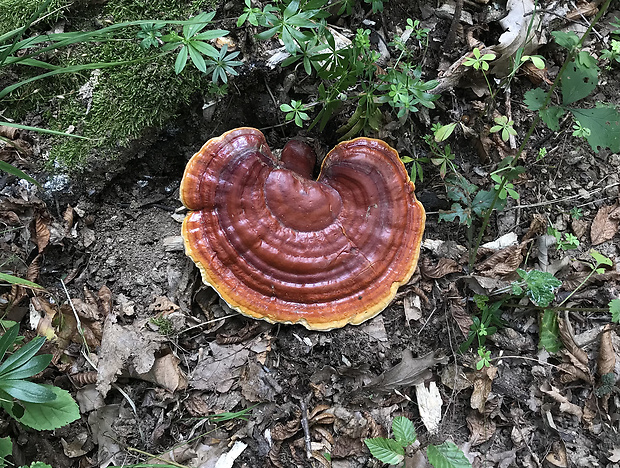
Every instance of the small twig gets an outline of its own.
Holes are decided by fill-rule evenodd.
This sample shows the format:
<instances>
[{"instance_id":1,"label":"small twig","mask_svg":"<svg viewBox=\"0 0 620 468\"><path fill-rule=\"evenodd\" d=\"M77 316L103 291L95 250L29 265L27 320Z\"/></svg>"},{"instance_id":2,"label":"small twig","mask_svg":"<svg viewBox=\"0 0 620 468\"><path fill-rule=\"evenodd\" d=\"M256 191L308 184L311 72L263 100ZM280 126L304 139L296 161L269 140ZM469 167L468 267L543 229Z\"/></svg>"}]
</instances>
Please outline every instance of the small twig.
<instances>
[{"instance_id":1,"label":"small twig","mask_svg":"<svg viewBox=\"0 0 620 468\"><path fill-rule=\"evenodd\" d=\"M87 362L91 365L94 370L98 371L98 369L94 362L90 359L89 354L89 349L83 331L80 319L78 314L73 304L65 284L61 278L60 282L63 288L73 313L76 320L77 329L82 339L84 345L81 350L82 354Z\"/></svg>"},{"instance_id":2,"label":"small twig","mask_svg":"<svg viewBox=\"0 0 620 468\"><path fill-rule=\"evenodd\" d=\"M304 434L304 438L306 453L308 459L312 459L312 452L310 431L309 427L308 414L305 398L301 397L300 400L300 405L302 413L301 416L301 424Z\"/></svg>"}]
</instances>

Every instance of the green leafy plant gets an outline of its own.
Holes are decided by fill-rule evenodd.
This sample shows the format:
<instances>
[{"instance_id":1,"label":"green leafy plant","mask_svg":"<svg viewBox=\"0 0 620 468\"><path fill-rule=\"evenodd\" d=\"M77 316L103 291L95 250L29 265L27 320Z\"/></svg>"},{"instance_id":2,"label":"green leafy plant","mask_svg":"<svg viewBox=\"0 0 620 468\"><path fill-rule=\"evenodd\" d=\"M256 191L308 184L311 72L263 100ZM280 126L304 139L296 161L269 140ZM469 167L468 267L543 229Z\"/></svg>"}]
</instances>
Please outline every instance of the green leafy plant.
<instances>
[{"instance_id":1,"label":"green leafy plant","mask_svg":"<svg viewBox=\"0 0 620 468\"><path fill-rule=\"evenodd\" d=\"M220 53L216 48L207 42L213 39L227 35L228 31L219 29L203 31L211 22L215 16L215 12L203 12L192 19L191 23L183 25L182 35L172 32L162 37L163 45L162 50L167 51L178 50L177 57L175 63L175 71L178 75L184 70L189 57L198 70L207 74L207 63L203 55L214 61L222 60ZM215 83L219 75L214 73L213 80Z\"/></svg>"},{"instance_id":2,"label":"green leafy plant","mask_svg":"<svg viewBox=\"0 0 620 468\"><path fill-rule=\"evenodd\" d=\"M280 105L280 110L286 113L286 122L294 121L297 126L303 127L303 122L310 119L306 111L310 108L306 105L305 105L300 101L292 100L290 104L285 103Z\"/></svg>"},{"instance_id":3,"label":"green leafy plant","mask_svg":"<svg viewBox=\"0 0 620 468\"><path fill-rule=\"evenodd\" d=\"M597 103L596 107L588 109L579 108L571 106L591 94L597 86L600 71L597 65L597 60L588 52L578 50L582 40L574 33L557 32L552 33L557 43L570 51L567 60L562 68L559 81L561 89L562 100L561 104L549 105L551 95L540 88L536 88L527 92L524 99L525 103L530 110L537 111L541 120L552 130L558 131L560 118L568 111L572 114L576 122L574 128L573 136L585 138L594 151L598 151L599 147L608 147L614 152L620 151L620 115L615 107L601 103Z\"/></svg>"},{"instance_id":4,"label":"green leafy plant","mask_svg":"<svg viewBox=\"0 0 620 468\"><path fill-rule=\"evenodd\" d=\"M525 295L536 305L542 307L547 307L555 298L555 290L563 284L550 273L537 270L526 271L522 269L515 270L522 280L513 282L511 285L512 293L518 296Z\"/></svg>"},{"instance_id":5,"label":"green leafy plant","mask_svg":"<svg viewBox=\"0 0 620 468\"><path fill-rule=\"evenodd\" d=\"M48 366L52 359L52 355L36 355L46 339L39 336L21 347L5 358L7 354L14 346L19 339L18 334L19 325L15 325L4 333L0 340L0 397L0 406L11 416L23 424L37 430L50 430L59 428L79 418L79 408L68 392L57 387L34 383L27 380L42 371Z\"/></svg>"},{"instance_id":6,"label":"green leafy plant","mask_svg":"<svg viewBox=\"0 0 620 468\"><path fill-rule=\"evenodd\" d=\"M578 207L572 207L570 211L570 215L572 219L577 220L581 219L583 216L583 212L582 208Z\"/></svg>"},{"instance_id":7,"label":"green leafy plant","mask_svg":"<svg viewBox=\"0 0 620 468\"><path fill-rule=\"evenodd\" d=\"M459 350L464 353L472 344L476 339L477 343L477 352L480 358L477 362L477 367L479 371L482 367L490 365L490 352L485 348L486 339L490 336L497 332L498 327L504 326L504 322L501 319L501 308L506 300L502 299L497 301L490 302L489 297L484 295L474 295L473 300L480 314L472 316L472 323L466 340L460 345Z\"/></svg>"},{"instance_id":8,"label":"green leafy plant","mask_svg":"<svg viewBox=\"0 0 620 468\"><path fill-rule=\"evenodd\" d=\"M514 124L514 120L509 120L508 117L502 115L494 118L496 124L489 129L491 133L501 132L501 137L503 141L508 141L511 135L516 136L517 134L516 130L513 128Z\"/></svg>"},{"instance_id":9,"label":"green leafy plant","mask_svg":"<svg viewBox=\"0 0 620 468\"><path fill-rule=\"evenodd\" d=\"M558 248L563 251L575 249L579 247L580 243L578 239L575 235L569 233L561 234L557 229L552 226L549 226L547 231L548 235L555 237Z\"/></svg>"},{"instance_id":10,"label":"green leafy plant","mask_svg":"<svg viewBox=\"0 0 620 468\"><path fill-rule=\"evenodd\" d=\"M399 465L405 461L405 449L413 444L417 439L417 435L413 423L406 417L400 416L393 419L392 424L392 431L395 438L372 438L363 440L373 456L383 462L392 465ZM426 452L429 463L436 468L468 468L472 466L461 450L452 442L447 441L438 445L429 445Z\"/></svg>"}]
</instances>

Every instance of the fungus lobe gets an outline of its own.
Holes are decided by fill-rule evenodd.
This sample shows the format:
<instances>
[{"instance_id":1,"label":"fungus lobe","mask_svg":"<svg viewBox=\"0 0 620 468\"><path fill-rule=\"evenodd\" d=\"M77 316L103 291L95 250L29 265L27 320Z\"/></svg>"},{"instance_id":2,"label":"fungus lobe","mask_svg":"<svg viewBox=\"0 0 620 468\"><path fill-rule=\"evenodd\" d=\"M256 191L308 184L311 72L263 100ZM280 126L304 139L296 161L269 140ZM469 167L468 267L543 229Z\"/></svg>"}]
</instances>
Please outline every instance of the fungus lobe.
<instances>
[{"instance_id":1,"label":"fungus lobe","mask_svg":"<svg viewBox=\"0 0 620 468\"><path fill-rule=\"evenodd\" d=\"M328 330L349 324L358 324L378 314L392 301L398 288L409 280L416 268L425 221L424 209L414 196L414 187L396 151L383 141L369 138L358 138L338 144L324 159L317 180L312 178L316 155L304 142L293 140L286 144L279 157L273 156L261 131L251 128L237 128L210 140L189 160L181 185L181 200L190 211L182 224L186 252L201 270L202 276L232 308L248 316L273 322L298 323L315 330Z\"/></svg>"}]
</instances>

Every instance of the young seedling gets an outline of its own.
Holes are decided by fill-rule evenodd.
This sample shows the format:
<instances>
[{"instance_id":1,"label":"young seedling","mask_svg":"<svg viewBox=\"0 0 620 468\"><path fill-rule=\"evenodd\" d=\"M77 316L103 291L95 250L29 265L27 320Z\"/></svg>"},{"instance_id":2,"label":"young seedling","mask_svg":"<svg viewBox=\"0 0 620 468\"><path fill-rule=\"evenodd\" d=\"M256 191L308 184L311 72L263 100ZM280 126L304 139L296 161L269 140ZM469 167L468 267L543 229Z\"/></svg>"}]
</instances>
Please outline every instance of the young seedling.
<instances>
[{"instance_id":1,"label":"young seedling","mask_svg":"<svg viewBox=\"0 0 620 468\"><path fill-rule=\"evenodd\" d=\"M494 118L495 125L489 129L491 133L501 132L501 137L503 141L508 141L511 135L516 136L517 134L516 130L513 128L514 124L514 120L509 120L508 117L502 115Z\"/></svg>"},{"instance_id":2,"label":"young seedling","mask_svg":"<svg viewBox=\"0 0 620 468\"><path fill-rule=\"evenodd\" d=\"M309 110L309 106L305 105L300 101L295 100L291 100L290 104L280 104L280 110L287 113L285 118L287 122L294 121L297 126L302 127L303 125L303 121L306 121L310 119L306 111Z\"/></svg>"},{"instance_id":3,"label":"young seedling","mask_svg":"<svg viewBox=\"0 0 620 468\"><path fill-rule=\"evenodd\" d=\"M364 440L367 447L374 457L387 464L401 466L405 460L406 449L412 445L417 439L417 435L413 423L406 417L399 416L393 419L392 424L392 431L395 438L373 438ZM447 441L439 445L429 445L427 448L427 454L428 462L433 466L437 468L471 468L471 464L464 454L453 442Z\"/></svg>"}]
</instances>

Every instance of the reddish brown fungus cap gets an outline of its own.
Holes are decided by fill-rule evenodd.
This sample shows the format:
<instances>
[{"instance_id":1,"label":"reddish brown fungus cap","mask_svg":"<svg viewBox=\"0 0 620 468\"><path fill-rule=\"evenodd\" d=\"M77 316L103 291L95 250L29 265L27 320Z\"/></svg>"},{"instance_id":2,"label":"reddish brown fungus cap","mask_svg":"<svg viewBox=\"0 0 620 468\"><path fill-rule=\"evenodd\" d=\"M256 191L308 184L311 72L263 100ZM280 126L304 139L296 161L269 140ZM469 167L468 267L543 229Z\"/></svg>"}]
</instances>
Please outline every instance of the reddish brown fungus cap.
<instances>
[{"instance_id":1,"label":"reddish brown fungus cap","mask_svg":"<svg viewBox=\"0 0 620 468\"><path fill-rule=\"evenodd\" d=\"M278 159L271 152L262 133L254 128L238 128L208 141L187 165L181 186L181 201L191 210L182 225L186 251L201 270L204 281L213 287L231 307L248 316L273 322L298 323L315 330L328 330L350 324L358 324L376 315L390 303L400 286L408 281L416 268L425 221L424 209L414 196L414 187L396 151L383 141L367 138L358 138L338 144L326 157L317 180L311 179L316 157L308 145L298 141L288 142Z\"/></svg>"}]
</instances>

